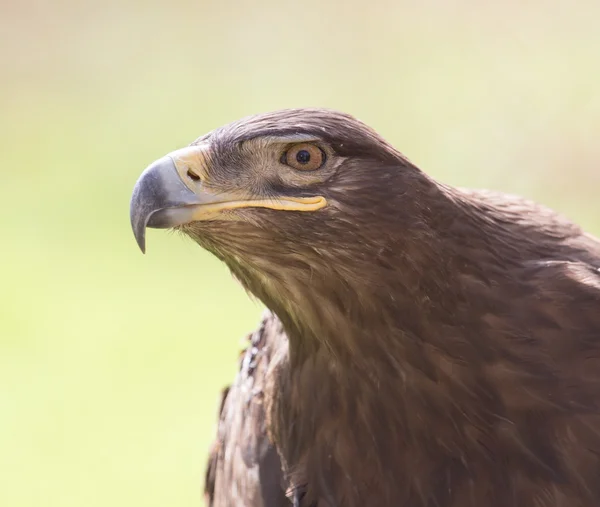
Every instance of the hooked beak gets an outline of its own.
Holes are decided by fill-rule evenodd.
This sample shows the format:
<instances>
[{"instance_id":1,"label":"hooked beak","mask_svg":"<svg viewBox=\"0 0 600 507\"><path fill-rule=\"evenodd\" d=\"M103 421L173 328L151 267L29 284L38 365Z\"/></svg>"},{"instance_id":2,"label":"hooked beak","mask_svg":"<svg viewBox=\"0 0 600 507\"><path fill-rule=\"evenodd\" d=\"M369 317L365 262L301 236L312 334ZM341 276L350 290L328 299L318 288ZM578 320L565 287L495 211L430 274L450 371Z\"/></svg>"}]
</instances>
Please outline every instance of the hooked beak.
<instances>
[{"instance_id":1,"label":"hooked beak","mask_svg":"<svg viewBox=\"0 0 600 507\"><path fill-rule=\"evenodd\" d=\"M191 215L192 208L197 205L213 201L215 197L209 194L198 195L185 185L179 176L173 157L165 156L151 164L140 176L134 188L130 204L130 219L135 238L142 252L145 252L145 233L146 227L161 228L168 228L185 223Z\"/></svg>"}]
</instances>

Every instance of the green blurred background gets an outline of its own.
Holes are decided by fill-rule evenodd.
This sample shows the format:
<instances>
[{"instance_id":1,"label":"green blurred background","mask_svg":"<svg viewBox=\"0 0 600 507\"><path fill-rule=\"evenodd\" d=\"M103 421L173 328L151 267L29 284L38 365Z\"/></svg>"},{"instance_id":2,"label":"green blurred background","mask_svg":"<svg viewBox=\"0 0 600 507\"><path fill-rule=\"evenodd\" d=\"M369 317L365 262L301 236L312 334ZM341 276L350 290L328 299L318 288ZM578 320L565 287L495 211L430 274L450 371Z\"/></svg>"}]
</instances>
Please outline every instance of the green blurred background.
<instances>
[{"instance_id":1,"label":"green blurred background","mask_svg":"<svg viewBox=\"0 0 600 507\"><path fill-rule=\"evenodd\" d=\"M103 0L3 1L0 5L0 411L0 505L4 507L131 506L199 506L206 452L213 435L218 391L235 375L240 339L257 324L261 312L218 262L181 236L150 230L146 257L139 252L129 228L128 203L133 183L148 163L213 128L248 114L285 107L326 106L349 111L372 125L426 171L447 183L498 189L527 195L563 211L596 234L600 233L598 191L600 180L600 2L553 0L486 2L465 0L297 2L236 2Z\"/></svg>"}]
</instances>

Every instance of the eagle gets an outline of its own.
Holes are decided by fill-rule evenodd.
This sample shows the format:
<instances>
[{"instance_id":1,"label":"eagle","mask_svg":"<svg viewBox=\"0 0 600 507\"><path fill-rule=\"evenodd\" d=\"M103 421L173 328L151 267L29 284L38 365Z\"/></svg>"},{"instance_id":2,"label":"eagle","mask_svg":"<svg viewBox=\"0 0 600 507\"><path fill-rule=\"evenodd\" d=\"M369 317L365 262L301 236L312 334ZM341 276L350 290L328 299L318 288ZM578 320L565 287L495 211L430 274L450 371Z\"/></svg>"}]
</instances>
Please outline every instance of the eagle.
<instances>
[{"instance_id":1,"label":"eagle","mask_svg":"<svg viewBox=\"0 0 600 507\"><path fill-rule=\"evenodd\" d=\"M597 507L600 503L600 241L560 214L525 198L489 191L458 188L434 180L367 125L352 116L331 109L286 109L243 118L213 131L155 161L140 175L131 196L130 217L135 238L144 252L146 227L178 230L223 261L243 287L267 307L262 323L249 337L235 382L224 391L217 431L206 473L206 498L209 506L274 507Z\"/></svg>"}]
</instances>

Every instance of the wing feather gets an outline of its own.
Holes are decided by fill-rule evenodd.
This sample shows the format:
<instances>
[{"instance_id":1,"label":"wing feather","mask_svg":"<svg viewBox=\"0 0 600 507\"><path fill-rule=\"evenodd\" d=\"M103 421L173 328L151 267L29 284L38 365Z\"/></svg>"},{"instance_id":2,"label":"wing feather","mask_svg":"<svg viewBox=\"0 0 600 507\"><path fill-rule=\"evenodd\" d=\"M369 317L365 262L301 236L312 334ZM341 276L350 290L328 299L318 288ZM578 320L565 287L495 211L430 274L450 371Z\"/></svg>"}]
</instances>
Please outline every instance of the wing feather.
<instances>
[{"instance_id":1,"label":"wing feather","mask_svg":"<svg viewBox=\"0 0 600 507\"><path fill-rule=\"evenodd\" d=\"M278 453L270 441L267 434L264 401L268 369L279 350L287 348L287 338L278 319L267 311L259 328L248 336L248 346L241 355L240 368L234 383L223 391L218 423L217 436L210 453L205 476L205 497L208 507L287 507L291 505L285 494L282 468Z\"/></svg>"}]
</instances>

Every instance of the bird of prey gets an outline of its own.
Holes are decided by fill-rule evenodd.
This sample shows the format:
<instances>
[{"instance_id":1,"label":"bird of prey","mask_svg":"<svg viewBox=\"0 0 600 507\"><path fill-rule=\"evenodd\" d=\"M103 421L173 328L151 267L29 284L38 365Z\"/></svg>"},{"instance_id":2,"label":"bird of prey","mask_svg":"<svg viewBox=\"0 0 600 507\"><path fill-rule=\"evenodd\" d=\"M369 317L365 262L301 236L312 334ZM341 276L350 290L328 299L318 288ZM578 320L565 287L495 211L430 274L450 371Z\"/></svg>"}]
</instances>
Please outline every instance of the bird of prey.
<instances>
[{"instance_id":1,"label":"bird of prey","mask_svg":"<svg viewBox=\"0 0 600 507\"><path fill-rule=\"evenodd\" d=\"M130 209L133 231L143 251L146 227L177 229L222 260L244 287L269 309L260 327L251 335L235 382L224 394L216 438L206 475L206 496L210 506L273 507L295 506L351 507L598 507L600 496L600 242L567 219L545 207L512 195L455 188L433 180L364 123L344 113L319 109L291 109L248 117L217 129L149 165L134 187Z\"/></svg>"}]
</instances>

